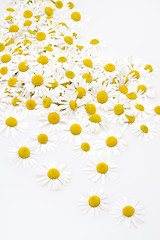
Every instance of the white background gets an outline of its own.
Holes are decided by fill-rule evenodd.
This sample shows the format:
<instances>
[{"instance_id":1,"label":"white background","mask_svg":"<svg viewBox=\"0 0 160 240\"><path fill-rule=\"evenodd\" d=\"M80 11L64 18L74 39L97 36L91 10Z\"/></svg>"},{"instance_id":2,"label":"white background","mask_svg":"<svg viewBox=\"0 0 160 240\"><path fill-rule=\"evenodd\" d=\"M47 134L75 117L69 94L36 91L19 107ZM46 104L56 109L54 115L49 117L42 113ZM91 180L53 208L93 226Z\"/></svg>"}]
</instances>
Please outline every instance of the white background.
<instances>
[{"instance_id":1,"label":"white background","mask_svg":"<svg viewBox=\"0 0 160 240\"><path fill-rule=\"evenodd\" d=\"M72 181L70 185L59 192L49 192L46 188L42 188L35 180L35 167L28 170L16 167L10 164L7 157L8 149L15 146L17 142L25 141L30 135L32 131L36 126L36 121L33 125L31 119L27 119L30 121L30 132L21 135L15 139L11 139L0 136L1 149L0 174L0 239L7 240L40 240L53 239L86 240L90 239L94 240L101 239L118 240L143 240L160 240L160 234L159 220L160 212L160 156L159 152L160 144L160 134L151 142L144 142L133 136L130 132L126 132L124 136L128 142L128 150L116 158L119 165L119 177L117 181L107 183L104 188L109 197L111 209L115 201L121 197L126 196L130 199L135 198L145 205L144 224L140 225L138 229L127 229L122 225L117 225L108 212L104 217L96 218L91 218L83 215L77 206L78 201L80 196L93 186L87 178L86 174L82 171L86 162L76 158L71 149L73 145L65 144L59 140L58 146L55 152L42 155L40 161L50 158L66 162L73 173ZM96 34L105 38L107 44L107 48L104 53L106 56L112 56L120 58L126 58L131 55L137 58L140 58L148 63L155 63L160 65L160 36L159 31L160 13L160 0L96 0L79 0L82 11L86 12L91 20L86 27L81 32L85 37ZM153 79L153 85L155 86L160 100L160 79ZM6 6L5 0L0 0L1 9Z\"/></svg>"}]
</instances>

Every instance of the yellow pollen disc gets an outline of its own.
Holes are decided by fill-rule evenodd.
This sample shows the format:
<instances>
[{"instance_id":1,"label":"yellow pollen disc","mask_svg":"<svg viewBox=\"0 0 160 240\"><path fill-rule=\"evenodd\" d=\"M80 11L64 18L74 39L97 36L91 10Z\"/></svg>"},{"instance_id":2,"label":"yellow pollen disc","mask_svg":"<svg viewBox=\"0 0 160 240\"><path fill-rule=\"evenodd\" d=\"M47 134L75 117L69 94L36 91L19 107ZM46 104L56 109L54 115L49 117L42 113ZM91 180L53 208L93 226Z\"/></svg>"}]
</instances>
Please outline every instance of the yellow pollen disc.
<instances>
[{"instance_id":1,"label":"yellow pollen disc","mask_svg":"<svg viewBox=\"0 0 160 240\"><path fill-rule=\"evenodd\" d=\"M119 104L118 104L114 106L114 112L116 115L120 115L124 113L124 109L123 105Z\"/></svg>"},{"instance_id":2,"label":"yellow pollen disc","mask_svg":"<svg viewBox=\"0 0 160 240\"><path fill-rule=\"evenodd\" d=\"M0 73L3 75L7 74L8 72L8 68L7 67L3 67L0 69Z\"/></svg>"},{"instance_id":3,"label":"yellow pollen disc","mask_svg":"<svg viewBox=\"0 0 160 240\"><path fill-rule=\"evenodd\" d=\"M8 16L4 19L7 21L11 20L12 18L13 20L13 16L9 15L11 16Z\"/></svg>"},{"instance_id":4,"label":"yellow pollen disc","mask_svg":"<svg viewBox=\"0 0 160 240\"><path fill-rule=\"evenodd\" d=\"M18 66L19 71L24 72L26 72L29 68L28 64L26 63L28 62L21 62Z\"/></svg>"},{"instance_id":5,"label":"yellow pollen disc","mask_svg":"<svg viewBox=\"0 0 160 240\"><path fill-rule=\"evenodd\" d=\"M58 83L55 79L54 83L50 83L48 84L52 86L47 88L51 89L56 89L54 88L58 87Z\"/></svg>"},{"instance_id":6,"label":"yellow pollen disc","mask_svg":"<svg viewBox=\"0 0 160 240\"><path fill-rule=\"evenodd\" d=\"M53 50L54 49L50 46L46 46L43 48L47 51L52 52Z\"/></svg>"},{"instance_id":7,"label":"yellow pollen disc","mask_svg":"<svg viewBox=\"0 0 160 240\"><path fill-rule=\"evenodd\" d=\"M107 102L108 98L108 94L104 91L100 91L99 93L98 91L97 97L97 101L102 104Z\"/></svg>"},{"instance_id":8,"label":"yellow pollen disc","mask_svg":"<svg viewBox=\"0 0 160 240\"><path fill-rule=\"evenodd\" d=\"M101 118L98 114L94 114L90 116L89 120L92 122L97 123L101 122Z\"/></svg>"},{"instance_id":9,"label":"yellow pollen disc","mask_svg":"<svg viewBox=\"0 0 160 240\"><path fill-rule=\"evenodd\" d=\"M43 65L47 64L49 61L48 57L47 57L43 55L42 55L38 57L37 62Z\"/></svg>"},{"instance_id":10,"label":"yellow pollen disc","mask_svg":"<svg viewBox=\"0 0 160 240\"><path fill-rule=\"evenodd\" d=\"M61 9L63 6L63 2L61 1L57 1L56 0L55 5L58 9Z\"/></svg>"},{"instance_id":11,"label":"yellow pollen disc","mask_svg":"<svg viewBox=\"0 0 160 240\"><path fill-rule=\"evenodd\" d=\"M14 43L14 39L12 37L9 41L9 38L8 38L4 41L8 43L5 44L5 46L9 46L9 45Z\"/></svg>"},{"instance_id":12,"label":"yellow pollen disc","mask_svg":"<svg viewBox=\"0 0 160 240\"><path fill-rule=\"evenodd\" d=\"M87 104L85 107L86 112L90 115L92 115L96 113L96 108L94 104Z\"/></svg>"},{"instance_id":13,"label":"yellow pollen disc","mask_svg":"<svg viewBox=\"0 0 160 240\"><path fill-rule=\"evenodd\" d=\"M90 44L95 45L99 44L99 40L97 39L92 39L90 42Z\"/></svg>"},{"instance_id":14,"label":"yellow pollen disc","mask_svg":"<svg viewBox=\"0 0 160 240\"><path fill-rule=\"evenodd\" d=\"M18 82L17 78L13 78L15 77L11 78L8 80L8 84L10 87L14 87L17 82Z\"/></svg>"},{"instance_id":15,"label":"yellow pollen disc","mask_svg":"<svg viewBox=\"0 0 160 240\"><path fill-rule=\"evenodd\" d=\"M84 97L86 94L86 90L82 87L80 87L76 89L76 92L78 92L77 97L77 98L81 98L80 99Z\"/></svg>"},{"instance_id":16,"label":"yellow pollen disc","mask_svg":"<svg viewBox=\"0 0 160 240\"><path fill-rule=\"evenodd\" d=\"M89 68L92 68L93 64L91 60L89 59L84 59L83 62L84 65Z\"/></svg>"},{"instance_id":17,"label":"yellow pollen disc","mask_svg":"<svg viewBox=\"0 0 160 240\"><path fill-rule=\"evenodd\" d=\"M81 126L78 124L73 124L72 126L71 124L70 131L73 135L77 135L81 134L82 130Z\"/></svg>"},{"instance_id":18,"label":"yellow pollen disc","mask_svg":"<svg viewBox=\"0 0 160 240\"><path fill-rule=\"evenodd\" d=\"M140 77L140 73L136 70L133 70L129 73L133 75L133 77L135 77L137 79L141 78Z\"/></svg>"},{"instance_id":19,"label":"yellow pollen disc","mask_svg":"<svg viewBox=\"0 0 160 240\"><path fill-rule=\"evenodd\" d=\"M137 87L137 91L141 91L141 92L145 93L147 89L145 85L140 85Z\"/></svg>"},{"instance_id":20,"label":"yellow pollen disc","mask_svg":"<svg viewBox=\"0 0 160 240\"><path fill-rule=\"evenodd\" d=\"M32 42L30 40L26 39L23 41L24 45L30 44L31 46Z\"/></svg>"},{"instance_id":21,"label":"yellow pollen disc","mask_svg":"<svg viewBox=\"0 0 160 240\"><path fill-rule=\"evenodd\" d=\"M124 116L128 119L128 123L131 124L135 122L135 116L134 115L132 116L126 115Z\"/></svg>"},{"instance_id":22,"label":"yellow pollen disc","mask_svg":"<svg viewBox=\"0 0 160 240\"><path fill-rule=\"evenodd\" d=\"M11 117L10 117L6 119L6 122L5 122L8 127L16 127L18 122L17 121L15 118Z\"/></svg>"},{"instance_id":23,"label":"yellow pollen disc","mask_svg":"<svg viewBox=\"0 0 160 240\"><path fill-rule=\"evenodd\" d=\"M137 104L136 103L135 108L141 111L144 111L144 106L139 104Z\"/></svg>"},{"instance_id":24,"label":"yellow pollen disc","mask_svg":"<svg viewBox=\"0 0 160 240\"><path fill-rule=\"evenodd\" d=\"M154 109L155 113L159 115L160 115L160 106L156 106Z\"/></svg>"},{"instance_id":25,"label":"yellow pollen disc","mask_svg":"<svg viewBox=\"0 0 160 240\"><path fill-rule=\"evenodd\" d=\"M25 18L30 18L34 15L33 14L30 10L26 10L23 15Z\"/></svg>"},{"instance_id":26,"label":"yellow pollen disc","mask_svg":"<svg viewBox=\"0 0 160 240\"><path fill-rule=\"evenodd\" d=\"M21 147L18 151L18 154L20 158L25 159L29 158L30 154L30 152L29 148L25 147Z\"/></svg>"},{"instance_id":27,"label":"yellow pollen disc","mask_svg":"<svg viewBox=\"0 0 160 240\"><path fill-rule=\"evenodd\" d=\"M148 133L149 131L148 127L145 125L141 125L140 128L143 133Z\"/></svg>"},{"instance_id":28,"label":"yellow pollen disc","mask_svg":"<svg viewBox=\"0 0 160 240\"><path fill-rule=\"evenodd\" d=\"M1 57L1 60L3 63L7 63L11 60L11 56L9 54L5 54Z\"/></svg>"},{"instance_id":29,"label":"yellow pollen disc","mask_svg":"<svg viewBox=\"0 0 160 240\"><path fill-rule=\"evenodd\" d=\"M149 70L149 72L153 72L153 69L151 65L147 64L145 68L145 70Z\"/></svg>"},{"instance_id":30,"label":"yellow pollen disc","mask_svg":"<svg viewBox=\"0 0 160 240\"><path fill-rule=\"evenodd\" d=\"M87 73L83 74L83 79L87 80L86 81L86 83L91 83L92 81L92 75Z\"/></svg>"},{"instance_id":31,"label":"yellow pollen disc","mask_svg":"<svg viewBox=\"0 0 160 240\"><path fill-rule=\"evenodd\" d=\"M127 206L123 208L122 212L125 217L129 217L128 218L133 216L135 212L135 209L131 206Z\"/></svg>"},{"instance_id":32,"label":"yellow pollen disc","mask_svg":"<svg viewBox=\"0 0 160 240\"><path fill-rule=\"evenodd\" d=\"M26 101L26 108L30 110L31 110L35 109L36 105L36 102L32 99L30 99Z\"/></svg>"},{"instance_id":33,"label":"yellow pollen disc","mask_svg":"<svg viewBox=\"0 0 160 240\"><path fill-rule=\"evenodd\" d=\"M0 43L0 52L1 52L5 50L5 45L2 43Z\"/></svg>"},{"instance_id":34,"label":"yellow pollen disc","mask_svg":"<svg viewBox=\"0 0 160 240\"><path fill-rule=\"evenodd\" d=\"M73 40L72 37L68 36L66 36L65 35L64 40L68 45L72 45L73 44Z\"/></svg>"},{"instance_id":35,"label":"yellow pollen disc","mask_svg":"<svg viewBox=\"0 0 160 240\"><path fill-rule=\"evenodd\" d=\"M91 207L95 208L99 206L101 201L100 202L100 198L98 196L94 195L95 196L91 196L88 201L88 202L90 206Z\"/></svg>"},{"instance_id":36,"label":"yellow pollen disc","mask_svg":"<svg viewBox=\"0 0 160 240\"><path fill-rule=\"evenodd\" d=\"M65 57L59 57L58 60L58 62L63 63L67 61L67 58Z\"/></svg>"},{"instance_id":37,"label":"yellow pollen disc","mask_svg":"<svg viewBox=\"0 0 160 240\"><path fill-rule=\"evenodd\" d=\"M38 138L38 142L41 144L46 144L48 141L48 136L45 134L39 134Z\"/></svg>"},{"instance_id":38,"label":"yellow pollen disc","mask_svg":"<svg viewBox=\"0 0 160 240\"><path fill-rule=\"evenodd\" d=\"M73 79L75 77L75 73L71 71L66 71L65 74L66 77L70 79Z\"/></svg>"},{"instance_id":39,"label":"yellow pollen disc","mask_svg":"<svg viewBox=\"0 0 160 240\"><path fill-rule=\"evenodd\" d=\"M108 171L108 165L106 163L102 162L98 164L96 168L98 173L103 174L107 173Z\"/></svg>"},{"instance_id":40,"label":"yellow pollen disc","mask_svg":"<svg viewBox=\"0 0 160 240\"><path fill-rule=\"evenodd\" d=\"M86 152L90 151L90 145L86 142L85 142L81 144L81 149Z\"/></svg>"},{"instance_id":41,"label":"yellow pollen disc","mask_svg":"<svg viewBox=\"0 0 160 240\"><path fill-rule=\"evenodd\" d=\"M128 89L127 86L123 85L122 85L119 87L119 91L123 94L127 94L128 93Z\"/></svg>"},{"instance_id":42,"label":"yellow pollen disc","mask_svg":"<svg viewBox=\"0 0 160 240\"><path fill-rule=\"evenodd\" d=\"M137 94L133 92L131 93L130 93L126 95L128 99L133 100L135 100L137 98Z\"/></svg>"},{"instance_id":43,"label":"yellow pollen disc","mask_svg":"<svg viewBox=\"0 0 160 240\"><path fill-rule=\"evenodd\" d=\"M12 103L13 106L18 106L18 103L21 102L18 98L13 98Z\"/></svg>"},{"instance_id":44,"label":"yellow pollen disc","mask_svg":"<svg viewBox=\"0 0 160 240\"><path fill-rule=\"evenodd\" d=\"M48 120L50 123L51 124L57 124L60 120L60 118L59 114L55 113L57 112L53 112L48 115Z\"/></svg>"},{"instance_id":45,"label":"yellow pollen disc","mask_svg":"<svg viewBox=\"0 0 160 240\"><path fill-rule=\"evenodd\" d=\"M51 16L53 15L53 9L50 7L46 7L45 10L46 15Z\"/></svg>"},{"instance_id":46,"label":"yellow pollen disc","mask_svg":"<svg viewBox=\"0 0 160 240\"><path fill-rule=\"evenodd\" d=\"M74 8L74 4L72 2L68 2L67 4L70 9L73 9Z\"/></svg>"},{"instance_id":47,"label":"yellow pollen disc","mask_svg":"<svg viewBox=\"0 0 160 240\"><path fill-rule=\"evenodd\" d=\"M52 102L51 98L47 97L43 99L43 104L44 108L49 108L50 107Z\"/></svg>"},{"instance_id":48,"label":"yellow pollen disc","mask_svg":"<svg viewBox=\"0 0 160 240\"><path fill-rule=\"evenodd\" d=\"M109 147L115 147L117 145L118 141L116 137L112 136L108 137L106 141L106 145Z\"/></svg>"},{"instance_id":49,"label":"yellow pollen disc","mask_svg":"<svg viewBox=\"0 0 160 240\"><path fill-rule=\"evenodd\" d=\"M60 173L58 169L53 168L49 170L47 174L50 179L53 180L58 179L60 177Z\"/></svg>"},{"instance_id":50,"label":"yellow pollen disc","mask_svg":"<svg viewBox=\"0 0 160 240\"><path fill-rule=\"evenodd\" d=\"M16 53L21 55L23 52L23 50L19 48L16 48L13 53Z\"/></svg>"},{"instance_id":51,"label":"yellow pollen disc","mask_svg":"<svg viewBox=\"0 0 160 240\"><path fill-rule=\"evenodd\" d=\"M114 65L110 63L108 63L104 68L107 72L111 72L115 71L115 65Z\"/></svg>"},{"instance_id":52,"label":"yellow pollen disc","mask_svg":"<svg viewBox=\"0 0 160 240\"><path fill-rule=\"evenodd\" d=\"M71 14L71 18L72 20L77 22L81 20L81 14L78 12L74 12Z\"/></svg>"},{"instance_id":53,"label":"yellow pollen disc","mask_svg":"<svg viewBox=\"0 0 160 240\"><path fill-rule=\"evenodd\" d=\"M78 106L76 101L72 100L70 102L70 107L74 112L76 110Z\"/></svg>"},{"instance_id":54,"label":"yellow pollen disc","mask_svg":"<svg viewBox=\"0 0 160 240\"><path fill-rule=\"evenodd\" d=\"M81 50L85 47L84 46L76 45L76 47L80 50Z\"/></svg>"},{"instance_id":55,"label":"yellow pollen disc","mask_svg":"<svg viewBox=\"0 0 160 240\"><path fill-rule=\"evenodd\" d=\"M16 25L11 25L9 28L9 32L18 32L19 31L19 27Z\"/></svg>"},{"instance_id":56,"label":"yellow pollen disc","mask_svg":"<svg viewBox=\"0 0 160 240\"><path fill-rule=\"evenodd\" d=\"M44 78L40 75L34 75L32 78L32 84L35 86L41 86L43 84L44 80Z\"/></svg>"},{"instance_id":57,"label":"yellow pollen disc","mask_svg":"<svg viewBox=\"0 0 160 240\"><path fill-rule=\"evenodd\" d=\"M38 32L36 36L36 38L38 41L42 41L46 39L46 34L43 32Z\"/></svg>"},{"instance_id":58,"label":"yellow pollen disc","mask_svg":"<svg viewBox=\"0 0 160 240\"><path fill-rule=\"evenodd\" d=\"M24 25L25 26L30 26L32 23L32 21L30 20L25 20Z\"/></svg>"},{"instance_id":59,"label":"yellow pollen disc","mask_svg":"<svg viewBox=\"0 0 160 240\"><path fill-rule=\"evenodd\" d=\"M12 12L16 11L12 8L7 8L6 11Z\"/></svg>"}]
</instances>

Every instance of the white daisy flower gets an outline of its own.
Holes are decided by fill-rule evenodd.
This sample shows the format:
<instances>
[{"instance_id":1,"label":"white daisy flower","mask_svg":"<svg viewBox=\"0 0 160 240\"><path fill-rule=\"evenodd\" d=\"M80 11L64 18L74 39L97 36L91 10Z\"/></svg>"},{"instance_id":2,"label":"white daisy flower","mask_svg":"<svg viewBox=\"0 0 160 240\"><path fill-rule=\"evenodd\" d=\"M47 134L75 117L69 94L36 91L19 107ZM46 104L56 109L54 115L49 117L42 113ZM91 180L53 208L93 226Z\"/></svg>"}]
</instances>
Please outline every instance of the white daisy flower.
<instances>
[{"instance_id":1,"label":"white daisy flower","mask_svg":"<svg viewBox=\"0 0 160 240\"><path fill-rule=\"evenodd\" d=\"M147 141L150 140L151 140L155 137L156 133L155 125L152 124L152 123L144 121L140 121L142 122L136 122L132 125L132 129L133 131L138 137L143 138Z\"/></svg>"},{"instance_id":2,"label":"white daisy flower","mask_svg":"<svg viewBox=\"0 0 160 240\"><path fill-rule=\"evenodd\" d=\"M95 153L95 144L89 140L87 139L83 139L81 140L76 142L73 148L75 155L80 158L81 157L83 159L89 159L93 157Z\"/></svg>"}]
</instances>

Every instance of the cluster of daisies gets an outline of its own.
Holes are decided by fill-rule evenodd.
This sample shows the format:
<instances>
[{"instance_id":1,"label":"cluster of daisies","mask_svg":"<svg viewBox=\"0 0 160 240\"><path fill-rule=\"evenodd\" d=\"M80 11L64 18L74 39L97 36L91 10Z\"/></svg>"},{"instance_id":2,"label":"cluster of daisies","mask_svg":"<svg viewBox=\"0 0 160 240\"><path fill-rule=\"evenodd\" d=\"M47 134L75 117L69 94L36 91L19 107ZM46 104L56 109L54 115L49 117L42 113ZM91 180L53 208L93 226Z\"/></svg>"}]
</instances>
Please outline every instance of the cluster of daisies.
<instances>
[{"instance_id":1,"label":"cluster of daisies","mask_svg":"<svg viewBox=\"0 0 160 240\"><path fill-rule=\"evenodd\" d=\"M32 144L22 144L9 151L9 158L18 165L28 167L36 163L40 152L54 151L57 141L56 135L61 131L63 141L74 142L73 150L77 156L86 159L86 171L90 179L94 182L100 181L103 185L108 178L114 178L117 174L117 164L112 159L112 155L117 154L126 149L126 143L122 135L124 129L129 128L137 135L147 140L152 139L155 135L155 124L160 118L160 106L150 100L156 95L151 84L151 80L156 71L153 66L134 61L130 59L126 62L101 57L96 51L104 47L103 39L94 39L83 40L75 31L79 25L83 25L87 19L86 15L81 14L73 2L65 0L58 1L48 0L12 0L11 7L7 8L0 23L1 32L0 41L0 109L2 113L0 119L0 130L7 136L15 136L19 132L27 130L26 116L38 117L40 124L37 131L31 135ZM44 163L37 171L37 178L42 184L47 185L50 189L57 190L69 183L71 179L71 174L67 169L67 165L54 161L44 162ZM84 212L98 216L108 209L108 199L103 191L95 191L83 196L79 204ZM115 216L129 224L137 225L141 220L142 206L136 201L129 202L124 198L115 205ZM118 122L121 131L111 131ZM102 155L96 155L99 151ZM96 140L92 141L94 135Z\"/></svg>"}]
</instances>

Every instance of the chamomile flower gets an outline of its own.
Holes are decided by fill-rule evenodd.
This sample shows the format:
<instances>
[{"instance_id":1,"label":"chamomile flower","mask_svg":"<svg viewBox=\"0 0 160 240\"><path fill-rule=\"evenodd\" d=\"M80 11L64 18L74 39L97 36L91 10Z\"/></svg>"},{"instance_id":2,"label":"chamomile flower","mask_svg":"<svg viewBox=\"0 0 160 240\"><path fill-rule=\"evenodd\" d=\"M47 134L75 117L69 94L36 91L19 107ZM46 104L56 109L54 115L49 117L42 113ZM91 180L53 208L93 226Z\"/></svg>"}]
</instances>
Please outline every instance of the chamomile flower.
<instances>
[{"instance_id":1,"label":"chamomile flower","mask_svg":"<svg viewBox=\"0 0 160 240\"><path fill-rule=\"evenodd\" d=\"M28 145L30 144L25 145L19 144L18 146L10 150L8 156L11 162L15 163L17 165L21 165L25 168L26 167L32 166L32 165L36 164L37 161L39 156L38 152L36 152L35 147L32 145Z\"/></svg>"},{"instance_id":2,"label":"chamomile flower","mask_svg":"<svg viewBox=\"0 0 160 240\"><path fill-rule=\"evenodd\" d=\"M117 166L115 162L114 161L107 158L103 156L94 156L94 158L87 162L87 166L86 166L85 170L88 175L88 178L94 181L94 182L101 181L103 185L108 178L113 178L117 177L116 170L117 172Z\"/></svg>"},{"instance_id":3,"label":"chamomile flower","mask_svg":"<svg viewBox=\"0 0 160 240\"><path fill-rule=\"evenodd\" d=\"M156 130L154 125L149 122L143 121L139 121L141 122L136 122L132 125L132 129L133 131L138 137L143 138L147 141L150 140L151 140L155 137L156 133Z\"/></svg>"},{"instance_id":4,"label":"chamomile flower","mask_svg":"<svg viewBox=\"0 0 160 240\"><path fill-rule=\"evenodd\" d=\"M95 216L97 217L104 214L104 212L108 210L108 198L104 192L103 190L95 191L96 190L92 190L80 198L79 202L79 206L83 213L91 216Z\"/></svg>"},{"instance_id":5,"label":"chamomile flower","mask_svg":"<svg viewBox=\"0 0 160 240\"><path fill-rule=\"evenodd\" d=\"M160 119L160 103L156 104L152 104L149 108L150 108L150 112L153 117L155 121L159 121Z\"/></svg>"},{"instance_id":6,"label":"chamomile flower","mask_svg":"<svg viewBox=\"0 0 160 240\"><path fill-rule=\"evenodd\" d=\"M97 36L93 36L95 37L89 39L87 43L86 48L89 52L93 53L93 52L101 50L105 47L105 43L103 38L99 37L101 38L98 37L97 39Z\"/></svg>"},{"instance_id":7,"label":"chamomile flower","mask_svg":"<svg viewBox=\"0 0 160 240\"><path fill-rule=\"evenodd\" d=\"M144 211L143 206L136 200L129 201L125 198L121 199L123 200L116 201L118 202L116 203L113 212L113 218L117 219L118 223L123 222L124 222L127 227L135 226L136 228L138 225L138 224L143 222L143 218L142 218Z\"/></svg>"},{"instance_id":8,"label":"chamomile flower","mask_svg":"<svg viewBox=\"0 0 160 240\"><path fill-rule=\"evenodd\" d=\"M48 187L48 189L56 191L61 189L61 188L69 183L71 179L71 173L67 171L66 172L66 168L65 164L59 163L58 163L55 161L50 161L50 162L43 164L37 171L37 180L43 185L47 185Z\"/></svg>"},{"instance_id":9,"label":"chamomile flower","mask_svg":"<svg viewBox=\"0 0 160 240\"><path fill-rule=\"evenodd\" d=\"M76 142L73 148L73 150L74 152L77 157L80 157L84 159L89 159L93 157L95 153L95 146L94 142L93 142L87 138L88 139L82 139Z\"/></svg>"}]
</instances>

